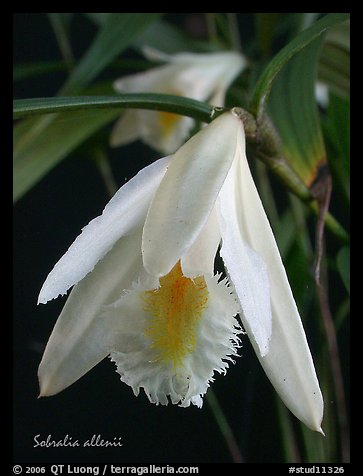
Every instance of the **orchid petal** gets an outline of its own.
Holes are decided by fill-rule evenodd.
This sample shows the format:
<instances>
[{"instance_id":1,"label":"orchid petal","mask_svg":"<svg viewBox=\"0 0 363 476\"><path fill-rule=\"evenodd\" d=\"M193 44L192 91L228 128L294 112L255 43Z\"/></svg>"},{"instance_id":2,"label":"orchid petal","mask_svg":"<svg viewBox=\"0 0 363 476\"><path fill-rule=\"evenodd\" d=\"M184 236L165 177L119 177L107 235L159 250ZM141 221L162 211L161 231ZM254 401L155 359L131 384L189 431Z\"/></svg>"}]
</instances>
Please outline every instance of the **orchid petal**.
<instances>
[{"instance_id":1,"label":"orchid petal","mask_svg":"<svg viewBox=\"0 0 363 476\"><path fill-rule=\"evenodd\" d=\"M247 65L247 61L243 55L234 51L226 51L209 53L205 54L201 53L189 53L185 52L174 54L167 54L150 47L143 47L143 55L152 61L164 61L175 67L180 66L180 73L176 79L181 85L184 81L185 86L189 83L188 97L199 98L190 93L190 86L197 91L204 91L203 95L205 99L209 97L216 88L223 90L223 100L225 91L236 77ZM211 101L214 104L222 106L224 102L217 104ZM221 93L217 96L221 98Z\"/></svg>"},{"instance_id":2,"label":"orchid petal","mask_svg":"<svg viewBox=\"0 0 363 476\"><path fill-rule=\"evenodd\" d=\"M265 372L281 398L292 413L311 429L322 433L321 424L323 416L324 406L323 400L312 358L303 327L297 312L288 314L290 320L284 321L288 312L283 315L279 314L273 302L273 327L269 352L265 357L261 357L256 353ZM252 340L252 343L256 351L256 346Z\"/></svg>"},{"instance_id":3,"label":"orchid petal","mask_svg":"<svg viewBox=\"0 0 363 476\"><path fill-rule=\"evenodd\" d=\"M221 53L211 53L207 55L192 55L200 58L190 58L191 54L180 54L179 60L174 62L175 68L180 67L180 73L176 75L174 83L177 88L185 92L185 94L199 100L207 100L213 104L219 106L223 106L225 93L230 85L237 76L240 71L245 67L245 60L240 54L233 52L225 52ZM209 98L218 99L218 105Z\"/></svg>"},{"instance_id":4,"label":"orchid petal","mask_svg":"<svg viewBox=\"0 0 363 476\"><path fill-rule=\"evenodd\" d=\"M156 92L182 95L199 100L206 100L219 90L218 96L220 100L231 83L237 77L238 73L246 67L246 59L239 53L231 51L218 52L205 54L187 53L180 53L173 55L169 55L150 48L143 48L144 55L151 60L167 61L168 64L151 69L147 71L123 77L113 83L117 92Z\"/></svg>"},{"instance_id":5,"label":"orchid petal","mask_svg":"<svg viewBox=\"0 0 363 476\"><path fill-rule=\"evenodd\" d=\"M175 87L171 86L174 82L180 71L180 67L172 65L164 65L142 72L122 77L114 82L113 85L116 91L120 93L149 92L169 92L171 95L173 88L175 91Z\"/></svg>"},{"instance_id":6,"label":"orchid petal","mask_svg":"<svg viewBox=\"0 0 363 476\"><path fill-rule=\"evenodd\" d=\"M211 100L214 105L223 106L225 94L229 86L239 73L246 65L246 60L240 53L229 51L202 54L190 53L166 54L152 48L144 47L143 52L146 57L152 60L164 61L168 63L146 71L123 77L114 82L114 89L120 93L147 92L170 94L189 97L201 101ZM148 145L165 154L174 153L187 138L195 121L187 116L178 118L175 114L151 111L127 111L121 120L117 122L111 134L111 145L116 146L127 143L139 138Z\"/></svg>"},{"instance_id":7,"label":"orchid petal","mask_svg":"<svg viewBox=\"0 0 363 476\"><path fill-rule=\"evenodd\" d=\"M241 316L255 351L267 375L287 407L302 421L311 429L321 432L321 424L323 413L323 401L312 358L308 345L303 327L274 236L250 172L245 153L244 133L239 133L238 146L241 152L236 163L235 185L239 211L238 216L239 230L243 241L248 244L263 261L267 269L270 288L272 315L272 330L268 352L264 354L261 350L261 342L254 332L250 332L251 323L247 316ZM261 300L267 291L261 288ZM222 241L225 236L226 230L222 227ZM234 285L236 276L231 274ZM221 255L225 254L222 247Z\"/></svg>"},{"instance_id":8,"label":"orchid petal","mask_svg":"<svg viewBox=\"0 0 363 476\"><path fill-rule=\"evenodd\" d=\"M267 266L269 274L272 311L272 333L270 343L270 349L267 355L263 356L256 352L261 364L270 380L286 405L293 413L311 429L321 432L321 423L323 415L323 400L313 362L300 316L295 302L281 257L270 226L260 201L256 201L255 207L252 207L251 203L255 188L248 169L247 161L241 161L241 171L240 180L245 177L242 187L243 189L241 199L246 205L240 216L244 216L244 227L247 231L248 241L253 248L264 260ZM247 195L251 198L250 203L245 200ZM252 337L251 341L256 351L256 346Z\"/></svg>"},{"instance_id":9,"label":"orchid petal","mask_svg":"<svg viewBox=\"0 0 363 476\"><path fill-rule=\"evenodd\" d=\"M89 273L100 259L102 259L120 237L133 232L136 227L140 226L145 218L151 199L165 172L169 159L169 157L161 159L140 171L137 175L122 187L118 191L106 206L102 214L89 223L54 267L48 276L39 294L38 303L44 303L66 292L71 286L77 283Z\"/></svg>"},{"instance_id":10,"label":"orchid petal","mask_svg":"<svg viewBox=\"0 0 363 476\"><path fill-rule=\"evenodd\" d=\"M214 262L221 239L221 235L215 209L213 209L206 224L200 234L186 254L181 258L181 264L184 276L192 278L205 274L214 275Z\"/></svg>"},{"instance_id":11,"label":"orchid petal","mask_svg":"<svg viewBox=\"0 0 363 476\"><path fill-rule=\"evenodd\" d=\"M233 165L220 193L217 209L222 238L222 245L220 253L239 299L243 313L241 318L248 335L254 337L261 355L267 355L272 324L269 282L266 265L259 255L246 243L241 232L238 217L239 200L238 193L238 186L236 178L236 168L238 164L236 159Z\"/></svg>"},{"instance_id":12,"label":"orchid petal","mask_svg":"<svg viewBox=\"0 0 363 476\"><path fill-rule=\"evenodd\" d=\"M111 134L110 142L112 146L124 145L137 139L141 139L148 145L165 154L172 154L187 139L195 121L191 118L167 112L156 111L134 110L136 111L126 111L114 127ZM114 83L115 89L120 92L140 92L145 91L149 92L191 96L202 99L203 95L202 91L194 92L194 83L191 77L187 85L179 84L178 77L181 73L179 66L169 65L122 78Z\"/></svg>"},{"instance_id":13,"label":"orchid petal","mask_svg":"<svg viewBox=\"0 0 363 476\"><path fill-rule=\"evenodd\" d=\"M173 154L183 142L187 139L194 123L194 119L172 113L157 111L139 111L139 119L138 126L140 137L150 146L166 154Z\"/></svg>"},{"instance_id":14,"label":"orchid petal","mask_svg":"<svg viewBox=\"0 0 363 476\"><path fill-rule=\"evenodd\" d=\"M142 139L148 145L168 155L175 152L179 146L189 135L194 123L192 118L166 112L137 110L130 110L125 112L122 116L116 123L112 130L110 137L110 145L113 147L121 146L132 142L138 139Z\"/></svg>"},{"instance_id":15,"label":"orchid petal","mask_svg":"<svg viewBox=\"0 0 363 476\"><path fill-rule=\"evenodd\" d=\"M220 281L218 276L207 276L204 285L208 291L208 298L206 306L194 330L195 348L185 353L182 358L182 363L176 366L167 359L161 357L146 330L151 324L153 317L142 303L143 282L106 309L105 314L114 314L116 320L120 321L120 331L115 336L115 344L110 356L116 364L121 380L132 387L135 395L139 394L139 390L143 387L151 403L167 405L169 396L173 404L179 403L183 408L193 404L202 407L202 397L206 392L216 372L224 374L236 355L240 340L237 335L240 331L240 327L234 317L238 311L238 306L225 279Z\"/></svg>"},{"instance_id":16,"label":"orchid petal","mask_svg":"<svg viewBox=\"0 0 363 476\"><path fill-rule=\"evenodd\" d=\"M168 273L179 259L188 251L203 229L213 208L219 192L227 175L235 154L237 131L240 126L238 118L231 114L224 114L194 136L173 155L166 173L152 201L145 221L142 248L144 264L149 273L158 276L162 276Z\"/></svg>"},{"instance_id":17,"label":"orchid petal","mask_svg":"<svg viewBox=\"0 0 363 476\"><path fill-rule=\"evenodd\" d=\"M177 56L175 55L166 53L159 50L153 47L146 45L141 48L142 52L146 59L150 61L161 62L172 62L173 57Z\"/></svg>"},{"instance_id":18,"label":"orchid petal","mask_svg":"<svg viewBox=\"0 0 363 476\"><path fill-rule=\"evenodd\" d=\"M123 113L114 126L111 133L110 138L110 145L113 147L120 146L134 141L139 138L140 132L138 127L139 123L139 111L130 110Z\"/></svg>"},{"instance_id":19,"label":"orchid petal","mask_svg":"<svg viewBox=\"0 0 363 476\"><path fill-rule=\"evenodd\" d=\"M102 315L102 307L113 302L120 297L124 289L130 288L133 280L137 280L144 272L142 268L142 259L140 251L141 231L138 233L122 238L103 259L97 264L92 272L73 288L59 317L48 342L38 372L41 391L41 396L48 396L59 392L70 385L81 377L106 356L112 349L114 337L119 325L115 315ZM148 277L150 287L157 286L158 282Z\"/></svg>"}]
</instances>

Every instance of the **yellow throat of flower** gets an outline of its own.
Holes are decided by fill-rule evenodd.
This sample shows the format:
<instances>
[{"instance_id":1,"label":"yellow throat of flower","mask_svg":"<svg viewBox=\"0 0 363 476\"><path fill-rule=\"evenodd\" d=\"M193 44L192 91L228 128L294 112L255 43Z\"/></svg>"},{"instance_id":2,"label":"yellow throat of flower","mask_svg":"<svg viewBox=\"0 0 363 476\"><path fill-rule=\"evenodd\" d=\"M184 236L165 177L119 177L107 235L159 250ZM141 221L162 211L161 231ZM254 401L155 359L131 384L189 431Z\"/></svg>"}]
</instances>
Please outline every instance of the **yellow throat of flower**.
<instances>
[{"instance_id":1,"label":"yellow throat of flower","mask_svg":"<svg viewBox=\"0 0 363 476\"><path fill-rule=\"evenodd\" d=\"M181 118L181 116L177 114L169 112L160 111L159 114L159 120L161 128L162 134L165 137L169 135L172 131L175 126L175 125Z\"/></svg>"},{"instance_id":2,"label":"yellow throat of flower","mask_svg":"<svg viewBox=\"0 0 363 476\"><path fill-rule=\"evenodd\" d=\"M183 363L184 358L195 350L197 342L197 334L198 322L207 304L208 298L208 291L206 283L203 277L198 277L193 280L184 276L179 261L169 273L160 279L160 288L142 293L142 298L145 304L144 310L150 314L150 322L145 331L146 336L152 340L151 348L155 350L157 355L157 360L173 364L175 368Z\"/></svg>"}]
</instances>

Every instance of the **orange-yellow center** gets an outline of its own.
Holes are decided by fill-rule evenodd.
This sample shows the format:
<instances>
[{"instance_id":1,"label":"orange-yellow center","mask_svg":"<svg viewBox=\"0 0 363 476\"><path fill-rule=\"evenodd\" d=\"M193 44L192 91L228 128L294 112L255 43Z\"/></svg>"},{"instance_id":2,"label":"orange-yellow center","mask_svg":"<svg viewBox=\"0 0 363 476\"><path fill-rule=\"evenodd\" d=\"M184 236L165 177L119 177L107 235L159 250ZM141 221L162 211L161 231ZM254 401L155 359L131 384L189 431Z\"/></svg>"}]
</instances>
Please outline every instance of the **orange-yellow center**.
<instances>
[{"instance_id":1,"label":"orange-yellow center","mask_svg":"<svg viewBox=\"0 0 363 476\"><path fill-rule=\"evenodd\" d=\"M160 287L154 290L142 292L142 298L145 304L144 310L150 314L150 321L145 331L146 336L151 339L151 348L156 351L156 360L171 363L176 367L182 365L184 358L195 350L197 342L197 334L198 322L207 304L208 298L208 291L206 283L203 277L198 277L193 280L184 276L179 261L170 272L160 279Z\"/></svg>"},{"instance_id":2,"label":"orange-yellow center","mask_svg":"<svg viewBox=\"0 0 363 476\"><path fill-rule=\"evenodd\" d=\"M159 119L162 131L162 135L165 136L169 135L174 127L177 121L179 121L181 117L180 115L168 112L160 111L159 114Z\"/></svg>"}]
</instances>

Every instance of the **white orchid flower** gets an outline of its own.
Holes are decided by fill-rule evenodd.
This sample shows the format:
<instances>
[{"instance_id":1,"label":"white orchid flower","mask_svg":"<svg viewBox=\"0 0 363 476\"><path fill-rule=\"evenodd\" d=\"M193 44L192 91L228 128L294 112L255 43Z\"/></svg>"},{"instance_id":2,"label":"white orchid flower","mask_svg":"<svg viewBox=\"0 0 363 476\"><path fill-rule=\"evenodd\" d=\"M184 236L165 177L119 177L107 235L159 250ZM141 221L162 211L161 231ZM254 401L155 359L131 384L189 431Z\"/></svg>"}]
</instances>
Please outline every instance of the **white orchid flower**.
<instances>
[{"instance_id":1,"label":"white orchid flower","mask_svg":"<svg viewBox=\"0 0 363 476\"><path fill-rule=\"evenodd\" d=\"M171 55L165 54L150 48L145 48L144 53L147 58L153 60L164 61L166 64L141 73L131 75L121 78L114 83L115 90L120 93L128 93L149 92L178 95L202 101L208 101L215 106L223 106L227 89L238 75L246 66L246 60L240 53L229 51L204 54L182 53ZM112 146L120 146L139 139L160 152L166 154L174 153L186 140L194 124L194 119L168 112L157 111L127 110L116 123L111 134L110 142Z\"/></svg>"},{"instance_id":2,"label":"white orchid flower","mask_svg":"<svg viewBox=\"0 0 363 476\"><path fill-rule=\"evenodd\" d=\"M144 169L118 191L105 208L101 215L89 223L47 277L39 296L39 302L44 303L62 294L75 285L56 324L46 348L39 369L41 395L53 395L77 380L107 355L115 362L122 381L131 386L136 396L142 387L152 403L166 404L170 400L185 407L192 403L199 406L216 371L225 373L229 361L237 354L239 325L234 316L239 313L244 327L265 372L287 407L311 429L322 432L323 401L313 363L301 321L275 240L250 172L245 152L245 130L235 110L220 116L194 136L172 156L161 159ZM214 260L221 242L220 254L224 262L229 281L214 275Z\"/></svg>"}]
</instances>

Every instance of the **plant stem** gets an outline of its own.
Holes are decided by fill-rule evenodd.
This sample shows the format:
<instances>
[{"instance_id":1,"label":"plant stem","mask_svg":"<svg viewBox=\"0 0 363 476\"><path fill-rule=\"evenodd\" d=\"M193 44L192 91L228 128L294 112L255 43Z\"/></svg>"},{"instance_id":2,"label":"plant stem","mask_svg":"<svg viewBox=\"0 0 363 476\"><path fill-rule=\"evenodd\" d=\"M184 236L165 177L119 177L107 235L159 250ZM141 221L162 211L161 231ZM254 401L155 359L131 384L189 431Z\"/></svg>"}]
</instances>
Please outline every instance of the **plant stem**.
<instances>
[{"instance_id":1,"label":"plant stem","mask_svg":"<svg viewBox=\"0 0 363 476\"><path fill-rule=\"evenodd\" d=\"M296 436L290 418L290 414L289 412L281 400L279 396L276 396L276 400L279 422L281 426L282 440L286 463L301 463L302 461L300 454Z\"/></svg>"},{"instance_id":2,"label":"plant stem","mask_svg":"<svg viewBox=\"0 0 363 476\"><path fill-rule=\"evenodd\" d=\"M226 110L223 108L216 108L206 103L192 99L183 97L165 94L143 93L134 93L132 94L120 94L112 96L70 96L24 99L13 101L13 118L15 119L34 115L90 109L128 109L126 108L138 109L155 110L169 112L191 117L197 120L208 123Z\"/></svg>"},{"instance_id":3,"label":"plant stem","mask_svg":"<svg viewBox=\"0 0 363 476\"><path fill-rule=\"evenodd\" d=\"M234 463L244 463L243 457L236 441L231 428L225 416L217 398L215 394L212 389L209 389L206 395L206 399L211 408L213 415L215 418L218 426L229 450Z\"/></svg>"},{"instance_id":4,"label":"plant stem","mask_svg":"<svg viewBox=\"0 0 363 476\"><path fill-rule=\"evenodd\" d=\"M96 164L105 185L105 187L108 193L109 197L111 197L115 194L118 189L117 184L112 172L109 161L108 157L104 150L100 148L94 148L92 157Z\"/></svg>"},{"instance_id":5,"label":"plant stem","mask_svg":"<svg viewBox=\"0 0 363 476\"><path fill-rule=\"evenodd\" d=\"M215 14L213 13L205 13L205 18L208 35L208 37L211 42L211 43L218 44L218 38L217 31L215 23Z\"/></svg>"},{"instance_id":6,"label":"plant stem","mask_svg":"<svg viewBox=\"0 0 363 476\"><path fill-rule=\"evenodd\" d=\"M288 162L285 158L281 150L280 140L275 129L267 116L265 116L259 121L255 121L254 117L246 111L242 110L241 117L245 125L246 131L246 138L254 148L256 158L264 162L267 166L293 194L300 198L317 216L320 213L318 203L315 199L311 189L306 185L290 166ZM331 232L344 243L349 243L349 235L330 213L324 213L324 220L322 221Z\"/></svg>"},{"instance_id":7,"label":"plant stem","mask_svg":"<svg viewBox=\"0 0 363 476\"><path fill-rule=\"evenodd\" d=\"M74 64L74 57L71 45L69 41L69 37L65 22L60 13L48 13L48 17L52 26L58 45L64 61L70 71Z\"/></svg>"},{"instance_id":8,"label":"plant stem","mask_svg":"<svg viewBox=\"0 0 363 476\"><path fill-rule=\"evenodd\" d=\"M328 347L329 358L334 385L334 389L336 398L336 403L338 419L338 423L340 431L340 439L342 458L342 462L347 463L350 461L350 455L349 451L350 445L349 440L348 421L346 409L346 404L344 386L339 355L339 351L337 341L335 329L329 305L328 294L324 285L320 281L316 281L316 286L319 303Z\"/></svg>"},{"instance_id":9,"label":"plant stem","mask_svg":"<svg viewBox=\"0 0 363 476\"><path fill-rule=\"evenodd\" d=\"M240 39L240 35L236 13L226 13L227 17L232 47L236 51L242 51L242 47Z\"/></svg>"}]
</instances>

